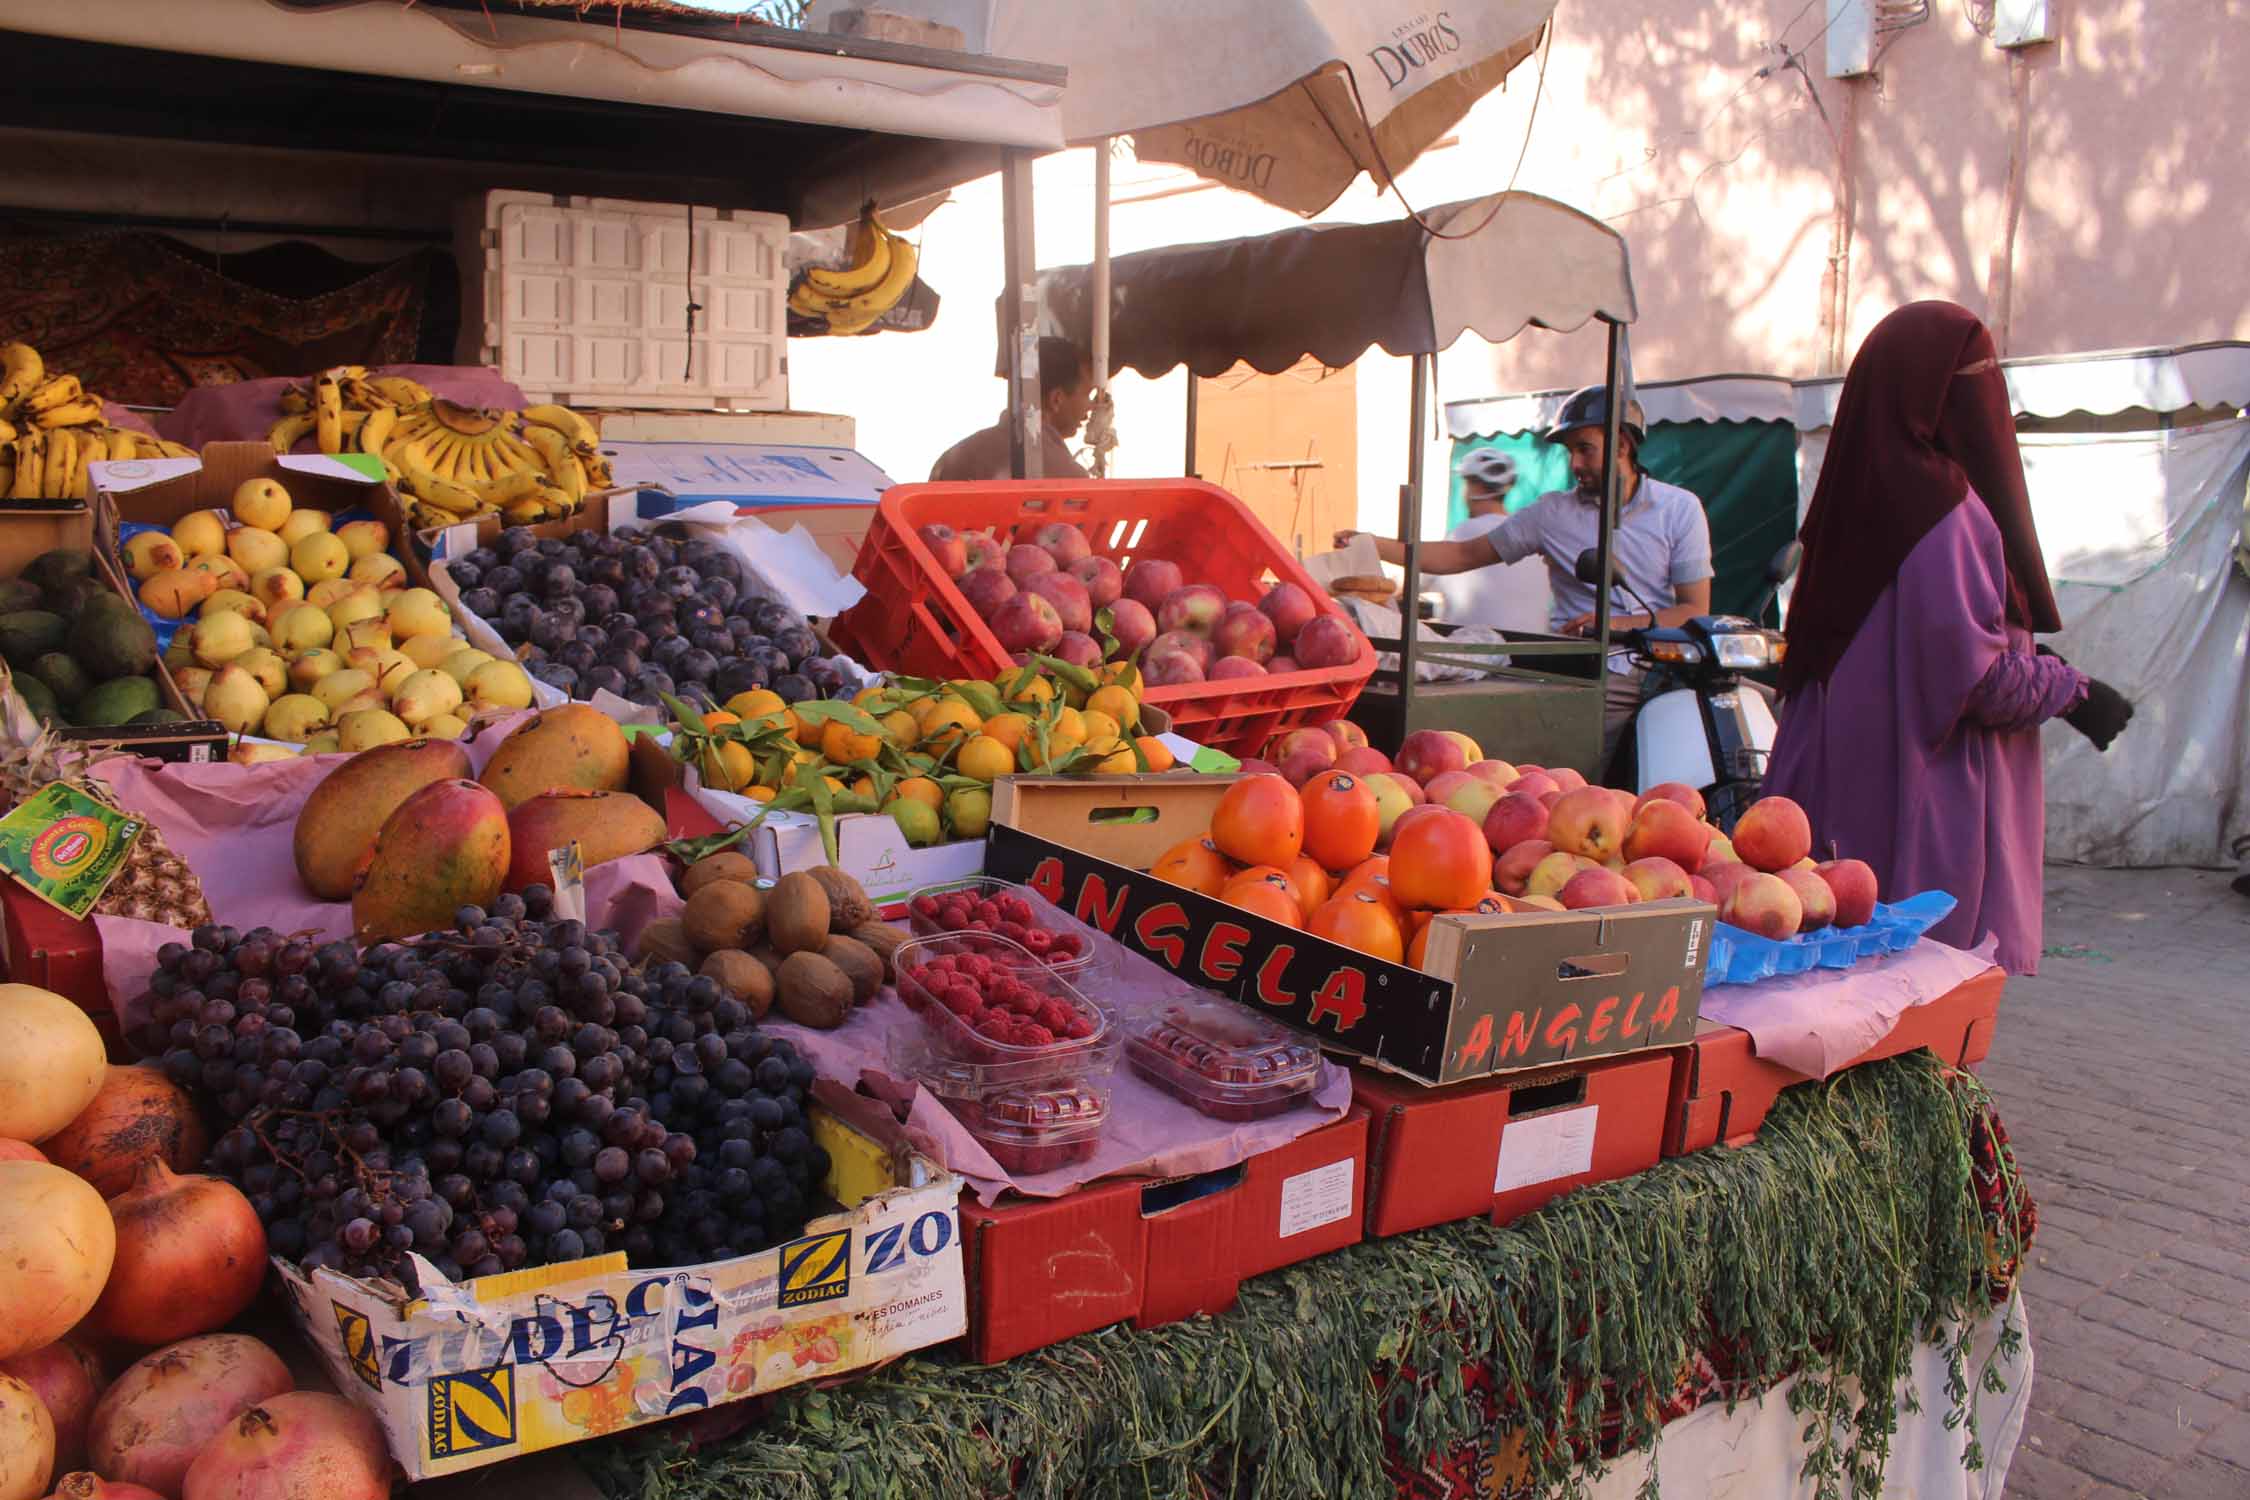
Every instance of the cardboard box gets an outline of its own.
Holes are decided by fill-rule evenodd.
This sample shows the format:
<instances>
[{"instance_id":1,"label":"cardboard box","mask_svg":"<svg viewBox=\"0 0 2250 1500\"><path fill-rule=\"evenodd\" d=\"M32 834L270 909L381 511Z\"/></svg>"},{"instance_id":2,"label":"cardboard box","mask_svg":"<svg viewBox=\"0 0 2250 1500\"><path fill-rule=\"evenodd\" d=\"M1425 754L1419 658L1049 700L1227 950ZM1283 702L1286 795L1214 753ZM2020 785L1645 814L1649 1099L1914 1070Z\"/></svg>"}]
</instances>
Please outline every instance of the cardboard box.
<instances>
[{"instance_id":1,"label":"cardboard box","mask_svg":"<svg viewBox=\"0 0 2250 1500\"><path fill-rule=\"evenodd\" d=\"M1365 1068L1353 1069L1355 1101L1372 1113L1367 1233L1376 1238L1483 1215L1504 1224L1578 1188L1631 1175L1658 1163L1679 1049L1604 1059L1433 1089Z\"/></svg>"},{"instance_id":2,"label":"cardboard box","mask_svg":"<svg viewBox=\"0 0 2250 1500\"><path fill-rule=\"evenodd\" d=\"M0 962L8 981L38 986L70 999L93 1019L114 1061L130 1061L104 981L99 933L91 919L75 919L42 901L12 880L0 878L0 953Z\"/></svg>"},{"instance_id":3,"label":"cardboard box","mask_svg":"<svg viewBox=\"0 0 2250 1500\"><path fill-rule=\"evenodd\" d=\"M34 558L57 548L79 548L94 553L96 573L129 602L134 597L124 574L104 547L97 545L97 509L84 502L41 502L43 509L0 509L0 578L15 578ZM158 725L63 727L57 731L63 741L116 744L129 753L170 761L201 762L221 758L226 752L227 737L221 726L200 716L188 703L161 660L152 669L162 704L183 716L183 722Z\"/></svg>"},{"instance_id":4,"label":"cardboard box","mask_svg":"<svg viewBox=\"0 0 2250 1500\"><path fill-rule=\"evenodd\" d=\"M1181 1179L1101 1181L1057 1199L1011 1199L987 1208L965 1198L961 1206L971 1310L968 1351L978 1362L996 1362L1128 1319L1144 1329L1231 1307L1244 1279L1359 1242L1367 1177L1368 1116L1356 1107L1341 1120L1228 1168Z\"/></svg>"},{"instance_id":5,"label":"cardboard box","mask_svg":"<svg viewBox=\"0 0 2250 1500\"><path fill-rule=\"evenodd\" d=\"M412 1480L449 1474L867 1367L959 1336L966 1324L957 1177L906 1151L881 1106L855 1107L842 1089L828 1089L814 1118L816 1136L840 1164L880 1159L893 1168L887 1190L813 1222L794 1242L726 1261L678 1268L627 1269L621 1253L485 1278L417 1300L397 1286L276 1262L299 1331L314 1346L337 1389L380 1422L393 1456Z\"/></svg>"},{"instance_id":6,"label":"cardboard box","mask_svg":"<svg viewBox=\"0 0 2250 1500\"><path fill-rule=\"evenodd\" d=\"M1667 1112L1663 1154L1672 1157L1716 1145L1743 1146L1753 1141L1782 1089L1814 1080L1778 1063L1758 1057L1748 1031L1704 1021L1684 1054ZM1846 1066L1855 1066L1927 1047L1943 1062L1972 1068L1988 1056L2006 975L1997 967L1932 1000L1905 1010L1887 1035Z\"/></svg>"},{"instance_id":7,"label":"cardboard box","mask_svg":"<svg viewBox=\"0 0 2250 1500\"><path fill-rule=\"evenodd\" d=\"M375 458L357 454L280 456L264 441L211 443L198 458L131 460L89 466L101 547L118 562L119 526L126 521L169 527L191 512L204 509L227 510L239 485L253 479L270 478L284 485L295 507L337 513L360 508L389 527L393 553L405 561L403 508Z\"/></svg>"},{"instance_id":8,"label":"cardboard box","mask_svg":"<svg viewBox=\"0 0 2250 1500\"><path fill-rule=\"evenodd\" d=\"M1125 785L1111 779L1013 778L997 783L984 873L1024 884L1200 987L1213 989L1335 1047L1430 1085L1587 1058L1684 1045L1693 1035L1714 911L1708 903L1666 900L1606 911L1434 917L1423 972L1378 960L1145 874L1166 848L1203 833L1231 777L1163 776Z\"/></svg>"}]
</instances>

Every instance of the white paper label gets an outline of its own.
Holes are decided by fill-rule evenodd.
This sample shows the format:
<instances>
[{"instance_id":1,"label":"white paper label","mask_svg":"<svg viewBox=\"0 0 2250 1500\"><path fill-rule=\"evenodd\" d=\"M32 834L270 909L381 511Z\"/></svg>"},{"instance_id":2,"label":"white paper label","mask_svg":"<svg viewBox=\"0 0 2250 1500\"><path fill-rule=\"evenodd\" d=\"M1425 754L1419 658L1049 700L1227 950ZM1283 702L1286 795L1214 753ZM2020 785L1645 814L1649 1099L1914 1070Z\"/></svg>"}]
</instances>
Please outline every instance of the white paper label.
<instances>
[{"instance_id":1,"label":"white paper label","mask_svg":"<svg viewBox=\"0 0 2250 1500\"><path fill-rule=\"evenodd\" d=\"M1352 1211L1354 1159L1348 1157L1331 1164L1287 1178L1282 1187L1279 1227L1279 1236L1285 1238L1348 1218Z\"/></svg>"},{"instance_id":2,"label":"white paper label","mask_svg":"<svg viewBox=\"0 0 2250 1500\"><path fill-rule=\"evenodd\" d=\"M1592 1105L1508 1123L1503 1127L1494 1192L1503 1193L1586 1173L1590 1170L1599 1106Z\"/></svg>"}]
</instances>

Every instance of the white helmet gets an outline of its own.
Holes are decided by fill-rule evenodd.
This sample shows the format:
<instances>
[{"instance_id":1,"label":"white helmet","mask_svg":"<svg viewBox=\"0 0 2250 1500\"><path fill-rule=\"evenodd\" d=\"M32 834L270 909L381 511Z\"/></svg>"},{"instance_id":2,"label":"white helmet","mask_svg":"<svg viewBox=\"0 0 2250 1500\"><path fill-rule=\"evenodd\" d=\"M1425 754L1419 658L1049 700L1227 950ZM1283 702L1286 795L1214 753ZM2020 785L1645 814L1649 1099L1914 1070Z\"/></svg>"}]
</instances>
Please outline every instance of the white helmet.
<instances>
[{"instance_id":1,"label":"white helmet","mask_svg":"<svg viewBox=\"0 0 2250 1500\"><path fill-rule=\"evenodd\" d=\"M1517 476L1517 465L1512 456L1496 448L1483 447L1472 450L1457 461L1454 470L1456 475L1490 489L1497 496L1503 496L1514 486Z\"/></svg>"}]
</instances>

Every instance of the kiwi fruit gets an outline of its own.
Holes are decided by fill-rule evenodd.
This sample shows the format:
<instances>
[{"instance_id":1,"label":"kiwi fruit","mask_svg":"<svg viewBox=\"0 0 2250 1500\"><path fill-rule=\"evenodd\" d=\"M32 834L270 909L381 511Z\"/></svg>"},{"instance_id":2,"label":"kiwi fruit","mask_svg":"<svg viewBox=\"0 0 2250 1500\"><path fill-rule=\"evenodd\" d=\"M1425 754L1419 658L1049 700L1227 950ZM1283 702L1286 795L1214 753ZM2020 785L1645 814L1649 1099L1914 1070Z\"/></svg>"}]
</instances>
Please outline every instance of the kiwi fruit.
<instances>
[{"instance_id":1,"label":"kiwi fruit","mask_svg":"<svg viewBox=\"0 0 2250 1500\"><path fill-rule=\"evenodd\" d=\"M786 1018L815 1029L833 1029L842 1024L852 1008L854 991L852 981L840 967L818 952L800 951L789 954L782 962L777 989L777 1006Z\"/></svg>"},{"instance_id":2,"label":"kiwi fruit","mask_svg":"<svg viewBox=\"0 0 2250 1500\"><path fill-rule=\"evenodd\" d=\"M766 897L766 931L773 947L786 958L807 950L817 956L830 933L830 905L824 886L808 872L795 872L782 876ZM738 943L724 946L744 946Z\"/></svg>"},{"instance_id":3,"label":"kiwi fruit","mask_svg":"<svg viewBox=\"0 0 2250 1500\"><path fill-rule=\"evenodd\" d=\"M846 934L832 934L823 950L823 955L845 973L852 983L855 1003L866 1003L879 992L885 981L885 963L873 949Z\"/></svg>"},{"instance_id":4,"label":"kiwi fruit","mask_svg":"<svg viewBox=\"0 0 2250 1500\"><path fill-rule=\"evenodd\" d=\"M725 949L746 949L757 942L764 929L767 910L766 899L756 887L732 881L712 881L690 895L680 918L687 939L699 952L708 953Z\"/></svg>"},{"instance_id":5,"label":"kiwi fruit","mask_svg":"<svg viewBox=\"0 0 2250 1500\"><path fill-rule=\"evenodd\" d=\"M758 878L755 863L750 857L730 848L707 856L687 868L678 885L683 896L692 896L704 886L719 881L754 884Z\"/></svg>"},{"instance_id":6,"label":"kiwi fruit","mask_svg":"<svg viewBox=\"0 0 2250 1500\"><path fill-rule=\"evenodd\" d=\"M717 980L731 995L749 1008L753 1020L763 1019L772 1005L776 990L775 974L747 952L737 949L721 949L708 954L699 968L699 973Z\"/></svg>"}]
</instances>

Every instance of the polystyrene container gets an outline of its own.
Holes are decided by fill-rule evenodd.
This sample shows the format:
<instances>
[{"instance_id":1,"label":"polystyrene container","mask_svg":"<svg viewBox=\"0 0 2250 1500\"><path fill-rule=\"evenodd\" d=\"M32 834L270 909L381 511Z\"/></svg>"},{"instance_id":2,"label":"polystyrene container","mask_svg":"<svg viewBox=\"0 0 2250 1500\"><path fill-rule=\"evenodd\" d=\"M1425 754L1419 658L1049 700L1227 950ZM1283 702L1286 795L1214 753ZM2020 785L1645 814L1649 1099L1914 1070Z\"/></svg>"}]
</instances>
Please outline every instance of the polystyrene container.
<instances>
[{"instance_id":1,"label":"polystyrene container","mask_svg":"<svg viewBox=\"0 0 2250 1500\"><path fill-rule=\"evenodd\" d=\"M1308 1100L1320 1081L1321 1059L1318 1050L1288 1030L1223 1000L1170 1003L1143 1019L1125 1044L1126 1060L1135 1073L1211 1118L1234 1121L1251 1120L1289 1110Z\"/></svg>"},{"instance_id":2,"label":"polystyrene container","mask_svg":"<svg viewBox=\"0 0 2250 1500\"><path fill-rule=\"evenodd\" d=\"M1109 1014L1017 944L995 936L978 933L915 938L901 945L893 959L900 998L920 1016L933 1049L943 1058L979 1064L1013 1066L1013 1081L1055 1077L1096 1065L1111 1067L1121 1039Z\"/></svg>"},{"instance_id":3,"label":"polystyrene container","mask_svg":"<svg viewBox=\"0 0 2250 1500\"><path fill-rule=\"evenodd\" d=\"M1056 974L1075 977L1084 974L1094 963L1093 949L1083 936L1067 927L1050 903L1024 886L988 877L976 877L922 887L909 896L909 929L918 936L962 935L972 946L979 937L991 936L1022 948Z\"/></svg>"}]
</instances>

